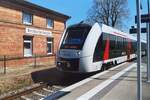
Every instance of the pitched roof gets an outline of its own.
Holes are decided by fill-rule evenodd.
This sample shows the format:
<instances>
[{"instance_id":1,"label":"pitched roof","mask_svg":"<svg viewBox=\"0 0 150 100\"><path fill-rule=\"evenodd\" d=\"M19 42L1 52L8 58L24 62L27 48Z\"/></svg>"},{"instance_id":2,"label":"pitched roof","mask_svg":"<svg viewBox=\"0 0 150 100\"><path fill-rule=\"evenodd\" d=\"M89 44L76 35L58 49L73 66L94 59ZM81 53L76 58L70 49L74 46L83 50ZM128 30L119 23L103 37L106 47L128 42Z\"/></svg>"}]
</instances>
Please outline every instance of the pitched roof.
<instances>
[{"instance_id":1,"label":"pitched roof","mask_svg":"<svg viewBox=\"0 0 150 100\"><path fill-rule=\"evenodd\" d=\"M32 3L25 0L5 0L3 1L8 1L12 3L13 3L24 6L33 8L38 10L44 12L55 15L56 16L62 17L63 19L67 20L71 18L70 16L60 13L50 9L37 5Z\"/></svg>"}]
</instances>

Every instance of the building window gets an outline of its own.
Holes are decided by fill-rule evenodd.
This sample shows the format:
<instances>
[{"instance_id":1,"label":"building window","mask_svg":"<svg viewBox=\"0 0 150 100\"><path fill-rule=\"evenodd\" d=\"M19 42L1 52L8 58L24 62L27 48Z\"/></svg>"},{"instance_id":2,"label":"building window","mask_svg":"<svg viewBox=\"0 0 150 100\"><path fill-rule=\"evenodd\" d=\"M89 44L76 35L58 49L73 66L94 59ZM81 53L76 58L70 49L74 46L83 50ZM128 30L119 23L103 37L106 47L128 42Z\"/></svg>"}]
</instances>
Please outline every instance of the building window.
<instances>
[{"instance_id":1,"label":"building window","mask_svg":"<svg viewBox=\"0 0 150 100\"><path fill-rule=\"evenodd\" d=\"M32 56L32 37L25 36L24 39L24 57L27 57Z\"/></svg>"},{"instance_id":2,"label":"building window","mask_svg":"<svg viewBox=\"0 0 150 100\"><path fill-rule=\"evenodd\" d=\"M53 38L47 38L47 54L52 54L53 50Z\"/></svg>"},{"instance_id":3,"label":"building window","mask_svg":"<svg viewBox=\"0 0 150 100\"><path fill-rule=\"evenodd\" d=\"M51 19L47 18L47 28L53 28L54 21Z\"/></svg>"},{"instance_id":4,"label":"building window","mask_svg":"<svg viewBox=\"0 0 150 100\"><path fill-rule=\"evenodd\" d=\"M23 24L32 25L32 14L27 13L23 12Z\"/></svg>"}]
</instances>

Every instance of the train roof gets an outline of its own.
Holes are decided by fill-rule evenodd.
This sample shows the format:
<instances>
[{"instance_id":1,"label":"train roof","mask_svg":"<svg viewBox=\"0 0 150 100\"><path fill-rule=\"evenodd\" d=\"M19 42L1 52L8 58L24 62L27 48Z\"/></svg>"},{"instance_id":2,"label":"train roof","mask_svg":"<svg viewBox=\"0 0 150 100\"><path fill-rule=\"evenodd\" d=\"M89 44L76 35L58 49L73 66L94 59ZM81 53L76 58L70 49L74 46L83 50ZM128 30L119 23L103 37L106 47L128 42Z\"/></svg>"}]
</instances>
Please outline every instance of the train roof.
<instances>
[{"instance_id":1,"label":"train roof","mask_svg":"<svg viewBox=\"0 0 150 100\"><path fill-rule=\"evenodd\" d=\"M93 28L91 27L93 26L88 24L81 22L80 23L71 25L67 28L73 28L80 27L84 27Z\"/></svg>"},{"instance_id":2,"label":"train roof","mask_svg":"<svg viewBox=\"0 0 150 100\"><path fill-rule=\"evenodd\" d=\"M137 37L133 36L128 33L126 33L112 27L108 26L104 24L100 24L96 23L93 25L92 25L85 23L83 21L77 24L70 25L68 28L79 28L84 27L91 28L96 24L98 24L102 30L102 32L114 35L126 38L137 41ZM145 43L146 43L146 41L142 39L140 40Z\"/></svg>"}]
</instances>

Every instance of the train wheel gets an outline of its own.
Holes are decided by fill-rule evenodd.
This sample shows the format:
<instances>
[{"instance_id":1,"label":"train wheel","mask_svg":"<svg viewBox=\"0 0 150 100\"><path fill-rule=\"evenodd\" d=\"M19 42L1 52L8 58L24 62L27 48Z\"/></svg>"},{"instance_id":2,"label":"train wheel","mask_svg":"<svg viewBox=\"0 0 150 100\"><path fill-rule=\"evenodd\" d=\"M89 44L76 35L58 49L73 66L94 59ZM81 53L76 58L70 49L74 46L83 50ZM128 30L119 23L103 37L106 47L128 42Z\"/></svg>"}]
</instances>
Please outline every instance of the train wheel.
<instances>
[{"instance_id":1,"label":"train wheel","mask_svg":"<svg viewBox=\"0 0 150 100\"><path fill-rule=\"evenodd\" d=\"M106 66L103 66L102 69L102 71L105 71L106 70Z\"/></svg>"},{"instance_id":2,"label":"train wheel","mask_svg":"<svg viewBox=\"0 0 150 100\"><path fill-rule=\"evenodd\" d=\"M103 71L103 65L100 70Z\"/></svg>"},{"instance_id":3,"label":"train wheel","mask_svg":"<svg viewBox=\"0 0 150 100\"><path fill-rule=\"evenodd\" d=\"M115 61L115 65L117 65L118 64L116 60Z\"/></svg>"},{"instance_id":4,"label":"train wheel","mask_svg":"<svg viewBox=\"0 0 150 100\"><path fill-rule=\"evenodd\" d=\"M101 71L105 71L107 66L107 64L103 64L101 70Z\"/></svg>"}]
</instances>

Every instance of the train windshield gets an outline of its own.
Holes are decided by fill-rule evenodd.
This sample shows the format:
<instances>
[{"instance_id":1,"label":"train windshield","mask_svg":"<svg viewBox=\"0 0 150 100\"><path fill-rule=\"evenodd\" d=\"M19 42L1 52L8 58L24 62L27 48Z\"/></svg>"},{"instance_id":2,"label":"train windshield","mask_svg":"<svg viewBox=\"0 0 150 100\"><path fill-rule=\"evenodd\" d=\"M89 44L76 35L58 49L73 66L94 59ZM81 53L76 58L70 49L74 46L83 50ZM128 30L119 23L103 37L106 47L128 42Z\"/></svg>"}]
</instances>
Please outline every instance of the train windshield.
<instances>
[{"instance_id":1,"label":"train windshield","mask_svg":"<svg viewBox=\"0 0 150 100\"><path fill-rule=\"evenodd\" d=\"M61 47L61 49L82 49L84 42L91 28L89 27L71 27L73 28L68 28L65 34Z\"/></svg>"}]
</instances>

